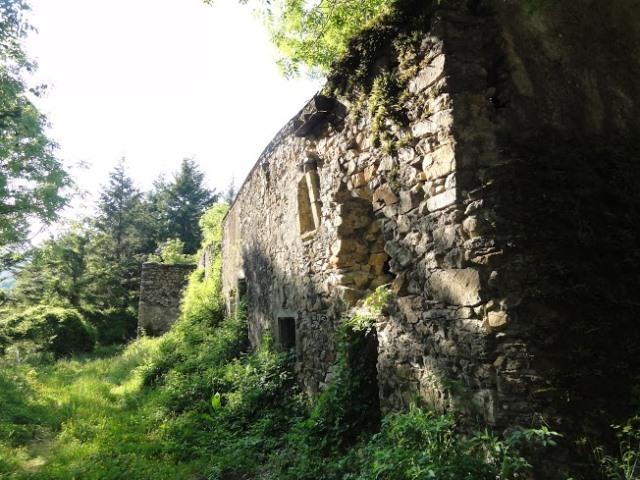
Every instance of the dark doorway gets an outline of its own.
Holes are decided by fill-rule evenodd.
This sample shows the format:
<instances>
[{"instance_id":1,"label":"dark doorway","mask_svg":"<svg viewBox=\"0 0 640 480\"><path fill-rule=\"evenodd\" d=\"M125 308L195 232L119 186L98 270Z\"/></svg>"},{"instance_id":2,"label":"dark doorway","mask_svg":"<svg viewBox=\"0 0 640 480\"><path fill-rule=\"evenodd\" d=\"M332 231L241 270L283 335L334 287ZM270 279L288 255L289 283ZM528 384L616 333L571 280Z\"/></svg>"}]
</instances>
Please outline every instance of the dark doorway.
<instances>
[{"instance_id":1,"label":"dark doorway","mask_svg":"<svg viewBox=\"0 0 640 480\"><path fill-rule=\"evenodd\" d=\"M291 317L279 317L278 320L278 338L280 346L285 350L294 349L296 345L296 333L295 318Z\"/></svg>"},{"instance_id":2,"label":"dark doorway","mask_svg":"<svg viewBox=\"0 0 640 480\"><path fill-rule=\"evenodd\" d=\"M247 283L246 279L242 278L241 278L239 279L238 280L237 286L238 296L238 300L241 300L245 298L247 293Z\"/></svg>"}]
</instances>

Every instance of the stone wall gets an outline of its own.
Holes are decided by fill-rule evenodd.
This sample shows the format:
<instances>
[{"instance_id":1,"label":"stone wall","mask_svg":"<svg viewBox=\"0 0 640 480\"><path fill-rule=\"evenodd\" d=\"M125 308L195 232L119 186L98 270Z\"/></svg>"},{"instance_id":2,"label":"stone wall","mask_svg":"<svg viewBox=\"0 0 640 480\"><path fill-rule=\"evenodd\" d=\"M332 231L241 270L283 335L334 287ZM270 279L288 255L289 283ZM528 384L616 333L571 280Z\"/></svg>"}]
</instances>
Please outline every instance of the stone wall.
<instances>
[{"instance_id":1,"label":"stone wall","mask_svg":"<svg viewBox=\"0 0 640 480\"><path fill-rule=\"evenodd\" d=\"M168 331L179 317L182 292L187 283L189 274L195 270L195 265L175 265L152 263L145 263L142 267L139 308L138 321L138 331L153 335L159 335Z\"/></svg>"},{"instance_id":2,"label":"stone wall","mask_svg":"<svg viewBox=\"0 0 640 480\"><path fill-rule=\"evenodd\" d=\"M495 427L546 422L559 429L598 424L605 410L619 415L629 406L638 357L637 313L640 264L637 217L638 137L640 131L639 10L623 1L598 2L583 0L574 2L447 2L415 15L424 21L418 31L398 32L373 56L371 78L387 74L401 88L396 100L401 110L376 125L376 107L365 85L343 82L346 87L314 98L273 140L250 173L225 221L223 247L223 290L231 306L246 288L252 344L258 344L267 329L278 339L279 323L294 318L298 374L305 391L315 396L330 379L335 352L332 335L345 312L379 284L391 283L392 303L378 324L378 379L383 409L402 408L417 396L435 409L461 412ZM375 143L380 126L385 133L383 144ZM608 392L595 388L606 383Z\"/></svg>"}]
</instances>

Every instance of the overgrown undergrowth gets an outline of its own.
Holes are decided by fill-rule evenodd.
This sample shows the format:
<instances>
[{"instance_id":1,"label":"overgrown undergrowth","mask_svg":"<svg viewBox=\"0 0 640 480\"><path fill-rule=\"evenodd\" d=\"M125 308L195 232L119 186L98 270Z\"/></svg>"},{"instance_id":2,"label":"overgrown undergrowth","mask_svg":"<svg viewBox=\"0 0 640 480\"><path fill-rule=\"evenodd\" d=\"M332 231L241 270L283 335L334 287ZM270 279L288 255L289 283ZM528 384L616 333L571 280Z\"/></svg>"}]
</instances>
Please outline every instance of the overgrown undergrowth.
<instances>
[{"instance_id":1,"label":"overgrown undergrowth","mask_svg":"<svg viewBox=\"0 0 640 480\"><path fill-rule=\"evenodd\" d=\"M495 449L497 439L489 436L463 437L455 433L455 419L416 409L386 417L378 430L367 416L373 413L357 394L362 385L357 376L345 368L338 373L336 381L313 407L299 395L291 371L291 354L275 352L268 341L260 350L246 354L244 317L239 315L221 319L217 324L193 324L184 319L173 332L160 339L143 338L122 349L99 352L90 356L42 364L19 364L5 358L0 375L0 478L15 479L268 479L410 479L427 478L460 479L509 478L512 471L521 470L525 462L512 452L505 456Z\"/></svg>"},{"instance_id":2,"label":"overgrown undergrowth","mask_svg":"<svg viewBox=\"0 0 640 480\"><path fill-rule=\"evenodd\" d=\"M535 445L553 444L553 436L544 430L518 431L503 439L486 432L469 435L460 434L453 416L436 414L417 407L380 418L371 372L365 373L363 360L373 334L375 310L386 298L380 292L338 331L339 352L333 382L313 404L299 393L293 374L293 354L277 350L268 338L253 352L248 348L246 319L241 306L233 315L224 315L219 289L219 260L214 260L207 271L194 274L183 300L182 317L169 333L158 339L142 338L126 346L55 361L48 357L22 360L7 356L0 362L0 479L77 480L156 479L229 480L255 479L302 480L418 480L422 479L467 480L522 478L530 466L521 453ZM223 208L208 217L212 228L219 228L224 212ZM219 237L209 236L209 249L215 255L219 248Z\"/></svg>"}]
</instances>

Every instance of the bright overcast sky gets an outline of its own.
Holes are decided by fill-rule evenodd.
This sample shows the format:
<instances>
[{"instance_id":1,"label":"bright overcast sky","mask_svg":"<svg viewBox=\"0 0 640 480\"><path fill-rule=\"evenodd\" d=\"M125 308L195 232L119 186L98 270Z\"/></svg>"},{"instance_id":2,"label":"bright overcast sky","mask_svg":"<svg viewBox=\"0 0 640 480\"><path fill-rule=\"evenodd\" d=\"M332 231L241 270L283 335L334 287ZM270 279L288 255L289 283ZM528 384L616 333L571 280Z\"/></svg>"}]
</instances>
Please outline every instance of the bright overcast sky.
<instances>
[{"instance_id":1,"label":"bright overcast sky","mask_svg":"<svg viewBox=\"0 0 640 480\"><path fill-rule=\"evenodd\" d=\"M185 156L194 157L206 172L209 185L223 191L232 177L240 184L262 150L282 125L292 117L319 88L319 82L283 79L275 64L276 54L261 23L247 6L240 5L234 0L218 0L214 7L206 6L198 0L32 0L31 22L39 31L28 39L27 51L40 64L36 80L50 85L48 95L37 102L52 124L51 135L60 145L60 156L70 165L84 160L91 165L87 170L74 169L73 173L80 186L90 192L96 192L118 159L125 155L130 174L141 188L149 188L154 178L161 174L171 175Z\"/></svg>"}]
</instances>

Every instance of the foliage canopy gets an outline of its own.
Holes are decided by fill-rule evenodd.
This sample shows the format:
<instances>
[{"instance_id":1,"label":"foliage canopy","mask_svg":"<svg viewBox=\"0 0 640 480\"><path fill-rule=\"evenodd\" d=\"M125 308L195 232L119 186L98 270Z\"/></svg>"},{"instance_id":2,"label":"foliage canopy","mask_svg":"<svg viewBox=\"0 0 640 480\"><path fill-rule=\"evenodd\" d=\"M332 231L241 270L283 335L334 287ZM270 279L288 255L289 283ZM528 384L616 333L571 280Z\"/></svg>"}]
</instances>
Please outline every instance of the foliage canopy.
<instances>
[{"instance_id":1,"label":"foliage canopy","mask_svg":"<svg viewBox=\"0 0 640 480\"><path fill-rule=\"evenodd\" d=\"M25 73L31 72L35 67L28 59L22 47L22 41L31 28L23 17L28 8L27 3L20 0L1 0L0 5L0 253L7 262L12 249L27 241L30 220L35 219L47 223L55 219L58 211L68 202L63 192L65 187L70 186L70 180L61 162L55 155L56 144L46 136L47 119L38 111L32 100L43 92L43 87L29 88L24 78Z\"/></svg>"},{"instance_id":2,"label":"foliage canopy","mask_svg":"<svg viewBox=\"0 0 640 480\"><path fill-rule=\"evenodd\" d=\"M326 75L333 64L346 53L349 42L362 31L368 28L393 8L394 0L239 0L243 3L252 5L259 13L268 28L272 41L282 54L278 63L285 75L290 76L306 73L315 76ZM208 4L212 4L216 0L203 0Z\"/></svg>"}]
</instances>

